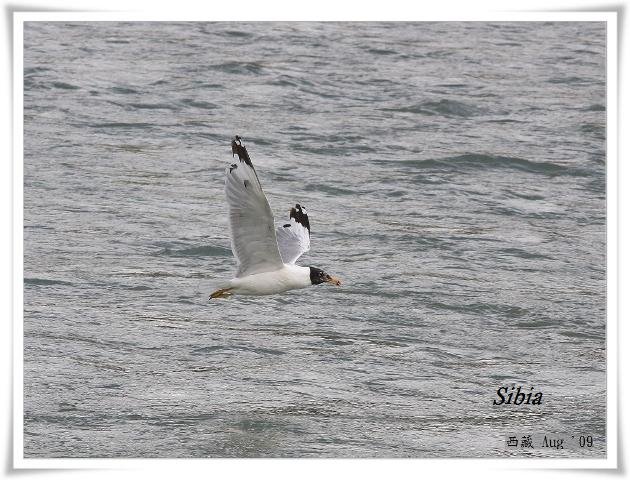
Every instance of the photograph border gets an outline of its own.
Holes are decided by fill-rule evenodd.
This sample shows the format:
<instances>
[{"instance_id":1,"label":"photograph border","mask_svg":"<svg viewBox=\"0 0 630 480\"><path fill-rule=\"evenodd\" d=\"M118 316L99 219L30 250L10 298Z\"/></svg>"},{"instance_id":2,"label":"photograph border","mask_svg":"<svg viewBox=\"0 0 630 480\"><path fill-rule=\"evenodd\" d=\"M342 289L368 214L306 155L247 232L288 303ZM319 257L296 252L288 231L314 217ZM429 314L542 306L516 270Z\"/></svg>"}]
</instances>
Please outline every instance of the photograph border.
<instances>
[{"instance_id":1,"label":"photograph border","mask_svg":"<svg viewBox=\"0 0 630 480\"><path fill-rule=\"evenodd\" d=\"M583 21L606 22L606 281L606 379L607 385L606 458L417 458L410 461L431 463L432 468L442 469L445 463L457 462L461 468L476 468L480 466L486 469L554 468L607 469L617 468L618 454L618 196L618 55L617 12L485 12L476 13L432 14L406 21ZM23 112L24 22L45 21L234 21L235 14L221 9L210 18L191 18L190 14L180 12L158 13L122 12L13 12L13 268L13 469L134 468L180 468L175 464L185 460L200 462L222 462L225 467L241 459L222 458L194 459L81 458L24 458L24 420L23 361L24 335L23 254L24 159L23 152L24 130ZM238 11L238 21L264 20L291 21L401 21L403 13L392 9L391 13L372 18L373 12L357 11L353 18L341 18L330 9L322 11L317 18L294 18L297 12L291 11L281 14L272 9L261 18L260 10L254 10L255 14ZM248 459L249 465L254 468L266 459ZM386 473L390 467L385 464L395 460L386 460L381 465Z\"/></svg>"}]
</instances>

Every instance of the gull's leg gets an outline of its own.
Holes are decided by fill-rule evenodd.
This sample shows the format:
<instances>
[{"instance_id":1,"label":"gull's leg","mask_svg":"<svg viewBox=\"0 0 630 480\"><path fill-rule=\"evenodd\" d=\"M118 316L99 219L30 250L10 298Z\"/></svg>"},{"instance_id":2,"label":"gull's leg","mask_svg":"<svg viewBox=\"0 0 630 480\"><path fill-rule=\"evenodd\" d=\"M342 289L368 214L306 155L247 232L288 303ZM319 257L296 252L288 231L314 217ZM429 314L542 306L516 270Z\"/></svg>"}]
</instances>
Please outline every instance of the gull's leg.
<instances>
[{"instance_id":1,"label":"gull's leg","mask_svg":"<svg viewBox=\"0 0 630 480\"><path fill-rule=\"evenodd\" d=\"M233 294L229 291L233 289L231 288L227 288L223 289L220 289L216 291L211 294L209 300L211 299L218 298L228 298L232 296Z\"/></svg>"}]
</instances>

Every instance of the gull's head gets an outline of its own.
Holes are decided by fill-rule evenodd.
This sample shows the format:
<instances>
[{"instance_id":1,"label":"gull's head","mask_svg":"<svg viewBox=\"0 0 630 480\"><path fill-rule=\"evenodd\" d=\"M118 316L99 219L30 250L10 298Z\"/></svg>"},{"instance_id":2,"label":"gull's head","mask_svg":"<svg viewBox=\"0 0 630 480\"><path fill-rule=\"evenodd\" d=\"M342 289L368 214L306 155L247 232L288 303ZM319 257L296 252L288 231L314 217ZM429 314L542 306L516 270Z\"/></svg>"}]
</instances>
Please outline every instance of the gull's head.
<instances>
[{"instance_id":1,"label":"gull's head","mask_svg":"<svg viewBox=\"0 0 630 480\"><path fill-rule=\"evenodd\" d=\"M341 282L338 278L331 276L322 270L312 266L309 267L310 271L310 276L311 284L315 285L323 283L329 283L337 286L341 286Z\"/></svg>"}]
</instances>

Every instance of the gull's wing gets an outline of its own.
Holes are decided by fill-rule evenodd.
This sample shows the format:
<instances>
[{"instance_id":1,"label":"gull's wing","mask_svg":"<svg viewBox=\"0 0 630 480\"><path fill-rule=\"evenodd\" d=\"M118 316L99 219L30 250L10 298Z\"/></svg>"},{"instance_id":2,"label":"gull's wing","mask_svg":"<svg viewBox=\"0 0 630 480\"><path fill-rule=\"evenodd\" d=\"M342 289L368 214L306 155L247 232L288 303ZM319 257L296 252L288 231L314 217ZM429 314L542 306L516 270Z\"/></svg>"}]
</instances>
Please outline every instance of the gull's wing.
<instances>
[{"instance_id":1,"label":"gull's wing","mask_svg":"<svg viewBox=\"0 0 630 480\"><path fill-rule=\"evenodd\" d=\"M232 143L232 153L238 155L239 161L226 169L225 191L229 210L229 220L231 232L231 242L232 250L238 264L237 277L241 277L252 274L276 270L282 267L283 263L278 248L274 227L274 221L272 212L246 149L242 144L240 137L236 136Z\"/></svg>"},{"instance_id":2,"label":"gull's wing","mask_svg":"<svg viewBox=\"0 0 630 480\"><path fill-rule=\"evenodd\" d=\"M289 222L277 227L276 234L278 245L283 262L292 264L304 253L310 249L310 225L306 209L298 204L291 208Z\"/></svg>"}]
</instances>

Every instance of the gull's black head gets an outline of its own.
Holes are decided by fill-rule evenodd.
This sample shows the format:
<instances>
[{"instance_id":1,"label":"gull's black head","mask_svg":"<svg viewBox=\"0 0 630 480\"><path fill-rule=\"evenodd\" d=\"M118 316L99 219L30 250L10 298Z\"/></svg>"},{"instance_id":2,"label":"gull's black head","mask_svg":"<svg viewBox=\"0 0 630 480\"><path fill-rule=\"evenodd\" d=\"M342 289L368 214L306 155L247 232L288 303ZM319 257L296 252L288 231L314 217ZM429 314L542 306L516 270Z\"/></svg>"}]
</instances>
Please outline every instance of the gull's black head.
<instances>
[{"instance_id":1,"label":"gull's black head","mask_svg":"<svg viewBox=\"0 0 630 480\"><path fill-rule=\"evenodd\" d=\"M315 267L310 266L310 279L312 285L317 285L323 283L330 283L334 285L341 286L341 281L337 278L333 277L329 275L322 270Z\"/></svg>"}]
</instances>

